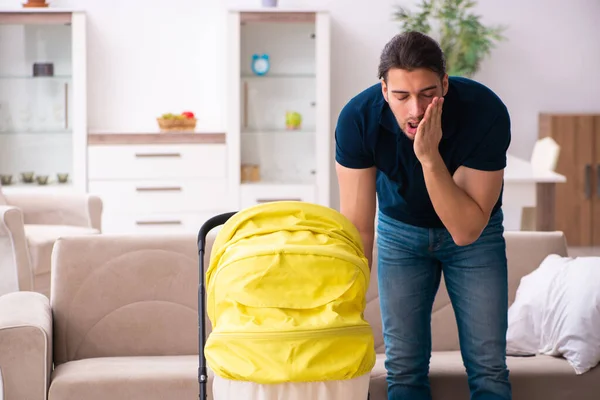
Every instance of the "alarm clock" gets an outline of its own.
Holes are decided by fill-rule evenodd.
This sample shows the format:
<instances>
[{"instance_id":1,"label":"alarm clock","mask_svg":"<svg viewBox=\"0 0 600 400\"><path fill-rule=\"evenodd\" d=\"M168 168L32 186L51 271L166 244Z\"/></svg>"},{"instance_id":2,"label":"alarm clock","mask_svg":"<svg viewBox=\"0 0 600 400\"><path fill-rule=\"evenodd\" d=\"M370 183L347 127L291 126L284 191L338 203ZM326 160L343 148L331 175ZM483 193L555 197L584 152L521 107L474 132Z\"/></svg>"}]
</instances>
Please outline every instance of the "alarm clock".
<instances>
[{"instance_id":1,"label":"alarm clock","mask_svg":"<svg viewBox=\"0 0 600 400\"><path fill-rule=\"evenodd\" d=\"M252 63L251 67L253 72L257 75L261 76L266 74L269 70L270 66L269 57L267 54L258 55L260 54L253 54L252 59Z\"/></svg>"}]
</instances>

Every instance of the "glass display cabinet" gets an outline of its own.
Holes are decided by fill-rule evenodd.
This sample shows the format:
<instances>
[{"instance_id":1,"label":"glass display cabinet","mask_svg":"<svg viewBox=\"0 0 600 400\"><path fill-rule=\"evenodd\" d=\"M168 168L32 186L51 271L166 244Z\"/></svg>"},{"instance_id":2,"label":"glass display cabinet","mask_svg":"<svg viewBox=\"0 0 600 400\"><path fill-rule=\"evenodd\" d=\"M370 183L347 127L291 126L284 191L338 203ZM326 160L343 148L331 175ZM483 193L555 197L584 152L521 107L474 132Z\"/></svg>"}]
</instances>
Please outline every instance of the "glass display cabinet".
<instances>
[{"instance_id":1,"label":"glass display cabinet","mask_svg":"<svg viewBox=\"0 0 600 400\"><path fill-rule=\"evenodd\" d=\"M233 154L240 154L230 164L232 172L239 173L240 202L242 207L273 200L298 200L330 205L330 151L332 138L330 122L330 20L327 12L262 8L257 10L230 10L228 25L228 80L229 85L227 114L229 145L237 147Z\"/></svg>"},{"instance_id":2,"label":"glass display cabinet","mask_svg":"<svg viewBox=\"0 0 600 400\"><path fill-rule=\"evenodd\" d=\"M86 190L85 165L87 127L86 106L86 22L85 13L52 8L40 9L23 8L11 10L0 9L0 175L3 191L77 190L82 191Z\"/></svg>"}]
</instances>

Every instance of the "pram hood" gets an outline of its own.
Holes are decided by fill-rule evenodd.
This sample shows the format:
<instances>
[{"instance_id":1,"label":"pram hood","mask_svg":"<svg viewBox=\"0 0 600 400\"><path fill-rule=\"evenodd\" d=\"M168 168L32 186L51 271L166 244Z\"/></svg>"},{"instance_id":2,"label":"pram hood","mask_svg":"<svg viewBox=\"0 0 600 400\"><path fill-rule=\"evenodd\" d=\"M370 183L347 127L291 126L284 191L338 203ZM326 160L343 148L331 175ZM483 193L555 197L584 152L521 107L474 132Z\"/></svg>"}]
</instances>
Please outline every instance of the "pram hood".
<instances>
[{"instance_id":1,"label":"pram hood","mask_svg":"<svg viewBox=\"0 0 600 400\"><path fill-rule=\"evenodd\" d=\"M210 263L206 273L207 293L207 312L213 328L204 350L208 365L219 376L228 379L264 383L300 382L351 379L370 372L376 362L372 329L363 317L370 274L358 231L344 216L330 208L305 202L283 201L263 204L245 209L231 217L218 233L212 248Z\"/></svg>"}]
</instances>

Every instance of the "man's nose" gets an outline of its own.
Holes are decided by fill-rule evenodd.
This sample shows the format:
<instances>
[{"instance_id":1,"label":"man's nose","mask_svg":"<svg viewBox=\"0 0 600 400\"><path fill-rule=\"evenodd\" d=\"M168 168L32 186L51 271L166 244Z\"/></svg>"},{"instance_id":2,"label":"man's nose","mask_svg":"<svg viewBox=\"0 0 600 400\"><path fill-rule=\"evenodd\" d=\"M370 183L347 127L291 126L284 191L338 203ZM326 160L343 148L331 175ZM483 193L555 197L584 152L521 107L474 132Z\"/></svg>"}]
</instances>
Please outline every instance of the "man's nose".
<instances>
[{"instance_id":1,"label":"man's nose","mask_svg":"<svg viewBox=\"0 0 600 400\"><path fill-rule=\"evenodd\" d=\"M410 108L410 114L414 116L415 117L422 117L424 114L427 107L427 104L417 99L415 99L411 101Z\"/></svg>"}]
</instances>

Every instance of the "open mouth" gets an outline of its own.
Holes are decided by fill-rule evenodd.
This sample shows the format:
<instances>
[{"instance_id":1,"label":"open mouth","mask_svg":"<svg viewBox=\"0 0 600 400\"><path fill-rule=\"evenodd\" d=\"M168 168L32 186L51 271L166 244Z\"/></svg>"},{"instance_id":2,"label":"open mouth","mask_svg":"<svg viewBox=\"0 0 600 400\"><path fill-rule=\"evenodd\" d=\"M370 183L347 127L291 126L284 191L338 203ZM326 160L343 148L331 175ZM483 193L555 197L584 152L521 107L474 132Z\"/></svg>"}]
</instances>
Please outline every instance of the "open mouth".
<instances>
[{"instance_id":1,"label":"open mouth","mask_svg":"<svg viewBox=\"0 0 600 400\"><path fill-rule=\"evenodd\" d=\"M418 127L419 123L417 122L408 122L409 127L413 129L419 128Z\"/></svg>"}]
</instances>

